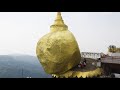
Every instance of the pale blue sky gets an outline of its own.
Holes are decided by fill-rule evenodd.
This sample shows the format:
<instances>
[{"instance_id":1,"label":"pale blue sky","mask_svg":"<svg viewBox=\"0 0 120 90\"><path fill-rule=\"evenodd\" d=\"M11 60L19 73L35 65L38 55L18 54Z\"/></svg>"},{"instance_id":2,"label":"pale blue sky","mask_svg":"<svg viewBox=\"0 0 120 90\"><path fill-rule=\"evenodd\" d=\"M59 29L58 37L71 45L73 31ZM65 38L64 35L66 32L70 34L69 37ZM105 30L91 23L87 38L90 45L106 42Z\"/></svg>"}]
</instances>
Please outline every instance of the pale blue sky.
<instances>
[{"instance_id":1,"label":"pale blue sky","mask_svg":"<svg viewBox=\"0 0 120 90\"><path fill-rule=\"evenodd\" d=\"M56 16L56 12L0 12L0 54L5 54L18 53L25 54L36 55L36 45L38 41L43 35L47 34L50 30L50 25L53 24L54 21ZM73 33L76 38L77 42L78 40L79 47L81 52L102 52L106 53L107 51L107 47L112 44L118 46L116 47L120 47L120 39L119 41L120 35L120 12L62 12L62 14L64 21L68 26L70 31Z\"/></svg>"}]
</instances>

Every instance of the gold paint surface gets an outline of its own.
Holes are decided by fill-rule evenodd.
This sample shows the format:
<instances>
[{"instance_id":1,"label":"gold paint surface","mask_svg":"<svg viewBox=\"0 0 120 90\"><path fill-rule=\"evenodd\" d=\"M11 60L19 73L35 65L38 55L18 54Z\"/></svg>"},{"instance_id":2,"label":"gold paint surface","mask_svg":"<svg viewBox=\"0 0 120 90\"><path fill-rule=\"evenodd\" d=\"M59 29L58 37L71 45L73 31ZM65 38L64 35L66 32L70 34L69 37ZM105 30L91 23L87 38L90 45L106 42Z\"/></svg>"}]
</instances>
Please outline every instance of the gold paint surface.
<instances>
[{"instance_id":1,"label":"gold paint surface","mask_svg":"<svg viewBox=\"0 0 120 90\"><path fill-rule=\"evenodd\" d=\"M110 45L108 49L108 52L116 53L120 53L120 48L113 45Z\"/></svg>"},{"instance_id":2,"label":"gold paint surface","mask_svg":"<svg viewBox=\"0 0 120 90\"><path fill-rule=\"evenodd\" d=\"M53 77L60 78L77 78L75 77L79 78L83 77L81 78L90 78L100 76L102 73L102 69L101 68L97 68L97 69L90 71L83 72L79 71L74 71L70 70L67 72L63 74L52 74Z\"/></svg>"},{"instance_id":3,"label":"gold paint surface","mask_svg":"<svg viewBox=\"0 0 120 90\"><path fill-rule=\"evenodd\" d=\"M53 25L50 27L51 31L51 32L45 35L38 41L36 49L36 53L39 60L43 67L46 72L46 73L51 74L60 74L64 73L77 65L78 65L81 59L80 51L76 40L73 34L68 30L68 26L64 24L64 20L63 22L61 14L59 11L57 14L57 17Z\"/></svg>"}]
</instances>

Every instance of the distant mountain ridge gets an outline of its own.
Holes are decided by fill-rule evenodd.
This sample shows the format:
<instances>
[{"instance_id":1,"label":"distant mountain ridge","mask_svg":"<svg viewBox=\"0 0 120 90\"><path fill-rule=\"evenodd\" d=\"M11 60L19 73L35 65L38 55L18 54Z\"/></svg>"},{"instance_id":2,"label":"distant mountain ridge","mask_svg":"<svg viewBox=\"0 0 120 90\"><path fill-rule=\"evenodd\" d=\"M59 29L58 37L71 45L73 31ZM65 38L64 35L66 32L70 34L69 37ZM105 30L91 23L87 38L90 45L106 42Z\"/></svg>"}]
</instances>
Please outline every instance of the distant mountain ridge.
<instances>
[{"instance_id":1,"label":"distant mountain ridge","mask_svg":"<svg viewBox=\"0 0 120 90\"><path fill-rule=\"evenodd\" d=\"M37 58L37 57L29 55L24 55L18 54L14 55L16 54L12 54L10 55L0 55L0 78L24 78L28 77L35 78L51 78L51 75L46 74L43 69Z\"/></svg>"}]
</instances>

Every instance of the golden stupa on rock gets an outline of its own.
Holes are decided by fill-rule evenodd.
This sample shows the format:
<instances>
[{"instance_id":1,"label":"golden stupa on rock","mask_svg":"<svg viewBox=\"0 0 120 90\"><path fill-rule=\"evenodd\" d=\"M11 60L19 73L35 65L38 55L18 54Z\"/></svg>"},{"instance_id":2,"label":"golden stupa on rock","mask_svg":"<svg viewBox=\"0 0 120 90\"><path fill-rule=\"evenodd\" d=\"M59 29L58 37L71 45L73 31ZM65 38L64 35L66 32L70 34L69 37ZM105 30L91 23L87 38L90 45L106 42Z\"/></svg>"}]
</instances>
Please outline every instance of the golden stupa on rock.
<instances>
[{"instance_id":1,"label":"golden stupa on rock","mask_svg":"<svg viewBox=\"0 0 120 90\"><path fill-rule=\"evenodd\" d=\"M36 53L39 60L43 67L43 69L47 72L45 73L52 74L62 74L68 71L79 64L81 59L81 56L79 48L76 40L72 33L68 30L68 26L66 25L65 25L60 12L58 12L54 24L50 26L51 31L47 34L45 35L38 41L36 49Z\"/></svg>"}]
</instances>

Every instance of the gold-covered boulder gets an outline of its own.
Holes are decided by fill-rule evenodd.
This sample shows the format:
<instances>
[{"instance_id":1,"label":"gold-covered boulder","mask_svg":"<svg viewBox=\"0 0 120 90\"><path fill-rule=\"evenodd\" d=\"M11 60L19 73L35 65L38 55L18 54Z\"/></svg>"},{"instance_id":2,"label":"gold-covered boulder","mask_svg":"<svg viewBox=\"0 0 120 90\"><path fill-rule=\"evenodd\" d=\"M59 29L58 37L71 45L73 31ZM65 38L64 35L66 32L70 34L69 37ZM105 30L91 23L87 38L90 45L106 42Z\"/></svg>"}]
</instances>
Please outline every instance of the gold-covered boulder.
<instances>
[{"instance_id":1,"label":"gold-covered boulder","mask_svg":"<svg viewBox=\"0 0 120 90\"><path fill-rule=\"evenodd\" d=\"M57 17L54 24L50 27L51 29L50 33L47 34L40 39L37 44L36 53L39 60L43 67L46 72L46 73L51 74L60 74L64 73L77 65L78 65L81 59L80 51L76 40L72 33L68 30L68 26L64 24L64 22L61 16L61 14L59 11L57 14Z\"/></svg>"}]
</instances>

